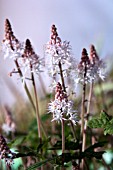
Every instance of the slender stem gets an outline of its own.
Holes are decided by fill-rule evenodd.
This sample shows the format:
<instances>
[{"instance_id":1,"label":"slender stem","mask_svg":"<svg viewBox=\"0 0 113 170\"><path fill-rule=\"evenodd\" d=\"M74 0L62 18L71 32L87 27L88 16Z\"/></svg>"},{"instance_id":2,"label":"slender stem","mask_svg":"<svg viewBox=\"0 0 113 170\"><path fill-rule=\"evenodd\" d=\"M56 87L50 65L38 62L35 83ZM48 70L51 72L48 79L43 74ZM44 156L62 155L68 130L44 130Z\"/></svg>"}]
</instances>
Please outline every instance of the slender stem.
<instances>
[{"instance_id":1,"label":"slender stem","mask_svg":"<svg viewBox=\"0 0 113 170\"><path fill-rule=\"evenodd\" d=\"M27 95L33 107L34 112L36 110L35 107L34 103L28 88L26 82L24 82L24 87ZM21 78L22 76L23 78L23 75L18 63L17 59L16 58L15 62L18 72ZM46 138L47 138L47 135L44 128L42 123L41 122L41 127ZM22 81L23 83L23 80Z\"/></svg>"},{"instance_id":2,"label":"slender stem","mask_svg":"<svg viewBox=\"0 0 113 170\"><path fill-rule=\"evenodd\" d=\"M27 95L32 105L34 110L35 110L35 106L32 98L28 88L26 82L24 82L24 87ZM23 75L18 63L17 58L15 61L15 64L17 68L19 74L22 79ZM22 81L23 83L23 80Z\"/></svg>"},{"instance_id":3,"label":"slender stem","mask_svg":"<svg viewBox=\"0 0 113 170\"><path fill-rule=\"evenodd\" d=\"M31 66L31 77L34 90L35 99L36 103L36 114L38 129L38 136L40 141L40 145L42 143L42 139L41 126L41 122L39 113L39 109L38 100L36 86L35 82L34 73L32 71L32 64ZM43 168L45 167L41 166L41 170L45 169ZM42 155L42 151L41 149L41 153Z\"/></svg>"},{"instance_id":4,"label":"slender stem","mask_svg":"<svg viewBox=\"0 0 113 170\"><path fill-rule=\"evenodd\" d=\"M85 100L86 88L86 84L84 82L83 87L82 100L81 114L81 138L83 137L84 129L84 122L85 108ZM84 139L82 139L82 140L83 140ZM82 151L83 151L83 150L82 149Z\"/></svg>"},{"instance_id":5,"label":"slender stem","mask_svg":"<svg viewBox=\"0 0 113 170\"><path fill-rule=\"evenodd\" d=\"M87 67L85 62L84 75L83 87L82 96L82 101L81 114L81 138L83 142L83 140L84 126L84 122L85 108L85 103L86 89L86 84L85 80L87 72ZM82 146L82 151L84 151L83 148Z\"/></svg>"},{"instance_id":6,"label":"slender stem","mask_svg":"<svg viewBox=\"0 0 113 170\"><path fill-rule=\"evenodd\" d=\"M86 135L87 127L88 117L90 113L91 100L92 96L93 88L93 81L90 85L90 88L88 100L87 110L85 123L84 127L84 131L85 131L83 134L83 145L82 148L84 152L86 145Z\"/></svg>"},{"instance_id":7,"label":"slender stem","mask_svg":"<svg viewBox=\"0 0 113 170\"><path fill-rule=\"evenodd\" d=\"M66 169L64 167L64 155L63 155L65 152L65 122L62 118L62 170Z\"/></svg>"},{"instance_id":8,"label":"slender stem","mask_svg":"<svg viewBox=\"0 0 113 170\"><path fill-rule=\"evenodd\" d=\"M65 123L63 119L62 120L62 153L66 152L65 151ZM61 62L59 62L59 66L61 79L64 92L66 92L65 84L63 74ZM63 114L63 116L64 116L64 115Z\"/></svg>"},{"instance_id":9,"label":"slender stem","mask_svg":"<svg viewBox=\"0 0 113 170\"><path fill-rule=\"evenodd\" d=\"M75 133L74 125L73 124L71 120L70 122L71 126L71 130L74 138L76 140L78 140L78 138Z\"/></svg>"},{"instance_id":10,"label":"slender stem","mask_svg":"<svg viewBox=\"0 0 113 170\"><path fill-rule=\"evenodd\" d=\"M24 81L24 87L27 95L33 107L34 112L36 110L35 107L34 103L28 88L26 83ZM17 60L15 60L15 62L18 72L21 78L22 76L23 78L23 76L22 72L20 68ZM47 135L46 130L45 130L43 125L41 121L40 124L41 122L41 127L43 131L45 137L47 138ZM52 142L50 140L50 145L53 146ZM52 151L54 152L55 155L56 153L56 151ZM23 80L22 81L23 83Z\"/></svg>"},{"instance_id":11,"label":"slender stem","mask_svg":"<svg viewBox=\"0 0 113 170\"><path fill-rule=\"evenodd\" d=\"M41 123L40 118L39 111L38 100L36 88L35 80L34 75L32 71L32 64L31 67L31 77L34 90L35 99L36 105L36 115L38 127L38 135L40 139L40 144L42 140L41 128L41 124L40 121Z\"/></svg>"},{"instance_id":12,"label":"slender stem","mask_svg":"<svg viewBox=\"0 0 113 170\"><path fill-rule=\"evenodd\" d=\"M62 65L60 61L59 63L59 67L60 73L62 84L62 86L65 93L66 91L66 90L64 78L63 74ZM63 152L63 147L65 150L65 134L63 137L64 132L63 131L65 127L64 120L62 120L62 154ZM74 138L77 138L75 137L74 128L72 122L71 123L71 127Z\"/></svg>"},{"instance_id":13,"label":"slender stem","mask_svg":"<svg viewBox=\"0 0 113 170\"><path fill-rule=\"evenodd\" d=\"M65 151L65 122L63 118L62 121L62 155Z\"/></svg>"},{"instance_id":14,"label":"slender stem","mask_svg":"<svg viewBox=\"0 0 113 170\"><path fill-rule=\"evenodd\" d=\"M85 132L84 131L84 122L85 108L85 104L86 90L86 84L85 80L87 72L87 69L86 64L85 62L84 75L84 79L83 86L82 99L81 113L81 134L82 148L82 152L84 152L84 148L83 137ZM85 162L83 158L82 160L82 165L81 163L82 169L84 169Z\"/></svg>"},{"instance_id":15,"label":"slender stem","mask_svg":"<svg viewBox=\"0 0 113 170\"><path fill-rule=\"evenodd\" d=\"M64 80L62 67L61 62L59 62L59 66L61 79L64 92L66 92L66 89Z\"/></svg>"},{"instance_id":16,"label":"slender stem","mask_svg":"<svg viewBox=\"0 0 113 170\"><path fill-rule=\"evenodd\" d=\"M63 157L63 153L65 153L65 122L63 118L62 121L62 155ZM65 84L64 80L62 66L60 61L59 63L59 67L60 73L62 84L62 86L65 93L66 91ZM62 157L62 170L66 169L64 167L64 158ZM64 115L63 116L64 118Z\"/></svg>"}]
</instances>

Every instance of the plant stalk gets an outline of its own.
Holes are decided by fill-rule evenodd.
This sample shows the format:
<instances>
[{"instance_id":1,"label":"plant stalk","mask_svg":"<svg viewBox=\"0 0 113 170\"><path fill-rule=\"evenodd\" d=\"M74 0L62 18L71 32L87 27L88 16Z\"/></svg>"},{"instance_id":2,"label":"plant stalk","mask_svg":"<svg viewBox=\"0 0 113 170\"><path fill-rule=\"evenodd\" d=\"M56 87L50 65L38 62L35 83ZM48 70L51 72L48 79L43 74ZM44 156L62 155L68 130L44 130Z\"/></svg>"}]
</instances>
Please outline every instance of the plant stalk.
<instances>
[{"instance_id":1,"label":"plant stalk","mask_svg":"<svg viewBox=\"0 0 113 170\"><path fill-rule=\"evenodd\" d=\"M85 120L84 122L85 111L85 107L86 93L86 84L85 80L87 72L87 67L85 62L84 75L83 87L82 96L82 100L81 113L81 134L82 148L82 152L84 152L84 144L83 137L85 132L84 131L84 126ZM84 169L85 162L83 158L82 162L81 167L82 165L82 169Z\"/></svg>"},{"instance_id":2,"label":"plant stalk","mask_svg":"<svg viewBox=\"0 0 113 170\"><path fill-rule=\"evenodd\" d=\"M39 112L38 100L36 86L35 82L34 73L32 71L32 65L30 65L31 67L31 78L34 90L35 99L36 105L36 115L38 127L38 136L40 140L40 144L42 142L42 138L41 129L41 125L40 121L41 123Z\"/></svg>"},{"instance_id":3,"label":"plant stalk","mask_svg":"<svg viewBox=\"0 0 113 170\"><path fill-rule=\"evenodd\" d=\"M62 120L62 153L66 152L65 151L65 122L63 118Z\"/></svg>"},{"instance_id":4,"label":"plant stalk","mask_svg":"<svg viewBox=\"0 0 113 170\"><path fill-rule=\"evenodd\" d=\"M26 82L24 82L24 87L27 95L32 105L34 110L35 110L35 106L32 98L28 88ZM23 75L18 63L17 59L13 61L15 61L15 64L17 68L19 74L22 79ZM23 80L22 81L23 83Z\"/></svg>"},{"instance_id":5,"label":"plant stalk","mask_svg":"<svg viewBox=\"0 0 113 170\"><path fill-rule=\"evenodd\" d=\"M62 170L66 169L64 167L64 157L63 153L65 153L65 122L63 118L62 121ZM65 93L66 91L65 84L64 80L62 66L60 61L59 63L59 67L60 73L62 84L62 86ZM63 116L64 118L64 115Z\"/></svg>"},{"instance_id":6,"label":"plant stalk","mask_svg":"<svg viewBox=\"0 0 113 170\"><path fill-rule=\"evenodd\" d=\"M61 62L59 62L60 75L61 76L62 86L65 93L66 91L66 89L64 80L62 67Z\"/></svg>"},{"instance_id":7,"label":"plant stalk","mask_svg":"<svg viewBox=\"0 0 113 170\"><path fill-rule=\"evenodd\" d=\"M84 125L85 123L84 127L84 131L85 131L83 134L83 147L82 145L83 152L85 150L86 146L86 135L87 127L88 117L90 113L91 100L92 96L93 88L93 81L90 85L90 88L88 100L87 110L85 122Z\"/></svg>"},{"instance_id":8,"label":"plant stalk","mask_svg":"<svg viewBox=\"0 0 113 170\"><path fill-rule=\"evenodd\" d=\"M40 118L39 111L38 99L36 87L35 81L34 74L32 71L32 65L30 65L31 69L31 77L34 90L35 99L36 105L36 114L38 129L38 135L40 143L41 144L42 143L42 139L41 126L41 122ZM41 166L41 170L44 170L44 168L45 167ZM41 149L41 153L42 155L42 151Z\"/></svg>"},{"instance_id":9,"label":"plant stalk","mask_svg":"<svg viewBox=\"0 0 113 170\"><path fill-rule=\"evenodd\" d=\"M26 82L24 82L24 87L27 95L33 107L34 112L36 110L35 107L34 103L28 88ZM15 61L15 64L17 68L18 72L21 78L22 76L23 78L23 75L18 63L17 58ZM40 120L40 124L43 131L44 136L47 138L47 135L46 130L45 130L43 125L41 121ZM50 145L53 146L52 142L50 140ZM54 152L55 155L56 153L56 151L52 151ZM23 83L23 80L22 81Z\"/></svg>"}]
</instances>

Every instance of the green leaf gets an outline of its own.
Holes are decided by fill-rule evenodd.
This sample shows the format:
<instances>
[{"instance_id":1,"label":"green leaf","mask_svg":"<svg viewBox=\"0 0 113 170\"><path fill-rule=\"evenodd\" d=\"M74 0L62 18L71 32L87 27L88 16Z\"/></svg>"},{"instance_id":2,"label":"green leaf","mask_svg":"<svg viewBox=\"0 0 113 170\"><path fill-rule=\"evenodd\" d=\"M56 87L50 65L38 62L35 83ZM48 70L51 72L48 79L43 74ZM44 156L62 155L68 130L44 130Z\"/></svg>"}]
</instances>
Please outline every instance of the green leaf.
<instances>
[{"instance_id":1,"label":"green leaf","mask_svg":"<svg viewBox=\"0 0 113 170\"><path fill-rule=\"evenodd\" d=\"M80 155L82 155L82 159L85 157L90 159L94 157L97 159L101 159L103 154L106 152L104 151L96 152L92 151L90 152L84 152Z\"/></svg>"},{"instance_id":2,"label":"green leaf","mask_svg":"<svg viewBox=\"0 0 113 170\"><path fill-rule=\"evenodd\" d=\"M65 144L65 149L68 150L77 150L81 148L81 143L80 145L79 141L75 142L71 141L66 141ZM57 150L62 149L62 141L57 141L57 143L51 148L48 149L50 150Z\"/></svg>"},{"instance_id":3,"label":"green leaf","mask_svg":"<svg viewBox=\"0 0 113 170\"><path fill-rule=\"evenodd\" d=\"M26 140L26 136L20 136L22 137L18 137L9 143L8 144L9 147L14 147L20 145Z\"/></svg>"},{"instance_id":4,"label":"green leaf","mask_svg":"<svg viewBox=\"0 0 113 170\"><path fill-rule=\"evenodd\" d=\"M104 129L104 133L105 135L108 134L113 134L113 117L108 115L106 112L102 111L99 117L95 118L92 119L88 121L88 126L91 128L103 128Z\"/></svg>"},{"instance_id":5,"label":"green leaf","mask_svg":"<svg viewBox=\"0 0 113 170\"><path fill-rule=\"evenodd\" d=\"M40 167L46 164L46 163L51 161L55 159L56 158L50 158L52 159L47 159L43 161L39 162L36 163L27 168L26 170L35 170L35 169Z\"/></svg>"},{"instance_id":6,"label":"green leaf","mask_svg":"<svg viewBox=\"0 0 113 170\"><path fill-rule=\"evenodd\" d=\"M103 142L98 142L92 145L85 150L85 152L89 152L94 150L95 148L102 147L108 142L106 141L101 141Z\"/></svg>"},{"instance_id":7,"label":"green leaf","mask_svg":"<svg viewBox=\"0 0 113 170\"><path fill-rule=\"evenodd\" d=\"M34 152L29 152L27 153L17 153L15 158L23 157L32 156L37 156L38 158L38 155ZM40 155L39 156L40 158Z\"/></svg>"}]
</instances>

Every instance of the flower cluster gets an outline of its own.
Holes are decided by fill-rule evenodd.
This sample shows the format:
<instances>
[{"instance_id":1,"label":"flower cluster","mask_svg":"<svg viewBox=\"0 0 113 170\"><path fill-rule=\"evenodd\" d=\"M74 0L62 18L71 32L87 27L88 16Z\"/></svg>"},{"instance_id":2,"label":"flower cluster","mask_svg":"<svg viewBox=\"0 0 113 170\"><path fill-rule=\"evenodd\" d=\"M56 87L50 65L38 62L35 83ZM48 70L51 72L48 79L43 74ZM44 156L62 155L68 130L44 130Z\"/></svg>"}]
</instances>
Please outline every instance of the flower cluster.
<instances>
[{"instance_id":1,"label":"flower cluster","mask_svg":"<svg viewBox=\"0 0 113 170\"><path fill-rule=\"evenodd\" d=\"M5 22L5 38L4 38L2 47L4 54L4 58L8 58L7 57L11 58L16 59L22 55L24 47L24 44L17 39L13 33L11 25L8 19L6 19Z\"/></svg>"},{"instance_id":2,"label":"flower cluster","mask_svg":"<svg viewBox=\"0 0 113 170\"><path fill-rule=\"evenodd\" d=\"M49 106L49 112L53 113L53 117L52 121L62 121L62 119L67 120L73 121L71 122L74 124L76 124L78 121L77 111L75 110L73 110L73 103L72 101L68 101L68 97L66 93L67 92L64 92L60 83L58 82L56 86L55 95L55 100L50 103Z\"/></svg>"},{"instance_id":3,"label":"flower cluster","mask_svg":"<svg viewBox=\"0 0 113 170\"><path fill-rule=\"evenodd\" d=\"M89 57L91 65L91 72L90 73L91 77L91 81L93 81L99 78L100 77L103 81L105 78L105 70L106 66L104 62L103 61L99 59L99 57L97 53L94 45L91 45L90 48L90 56Z\"/></svg>"},{"instance_id":4,"label":"flower cluster","mask_svg":"<svg viewBox=\"0 0 113 170\"><path fill-rule=\"evenodd\" d=\"M33 48L29 39L27 39L25 43L22 43L14 36L11 25L8 19L6 19L5 24L5 37L3 41L3 49L2 47L4 54L5 59L7 57L12 58L18 62L18 67L22 68L23 76L24 79L28 70L31 70L31 66L32 68L32 72L39 73L39 71L41 71L43 63L41 58L40 60L39 57L34 51ZM9 74L12 75L12 73L19 73L14 68L13 71Z\"/></svg>"},{"instance_id":5,"label":"flower cluster","mask_svg":"<svg viewBox=\"0 0 113 170\"><path fill-rule=\"evenodd\" d=\"M42 59L40 59L38 55L34 52L33 48L29 39L27 39L25 45L24 51L22 55L18 60L20 68L23 70L23 74L25 75L29 70L33 72L38 73L42 71L43 62Z\"/></svg>"},{"instance_id":6,"label":"flower cluster","mask_svg":"<svg viewBox=\"0 0 113 170\"><path fill-rule=\"evenodd\" d=\"M105 77L104 75L105 63L101 60L100 60L98 56L95 48L94 45L91 45L90 50L90 55L89 57L87 51L84 47L83 49L82 52L81 60L77 67L74 68L76 69L72 71L72 79L73 79L75 83L82 83L83 85L84 81L86 83L90 82L90 83L95 81L99 78L101 78L103 81Z\"/></svg>"},{"instance_id":7,"label":"flower cluster","mask_svg":"<svg viewBox=\"0 0 113 170\"><path fill-rule=\"evenodd\" d=\"M13 160L16 156L16 154L11 151L7 145L5 138L0 134L0 160L3 159L5 160L7 166L10 167L13 162Z\"/></svg>"},{"instance_id":8,"label":"flower cluster","mask_svg":"<svg viewBox=\"0 0 113 170\"><path fill-rule=\"evenodd\" d=\"M55 77L58 72L59 74L59 62L60 62L63 68L63 75L66 76L68 75L73 66L72 63L73 63L72 60L73 60L72 55L72 50L70 44L70 42L64 41L63 42L59 36L58 37L57 29L55 25L52 25L51 30L51 37L50 41L46 44L45 48L45 52L46 56L45 59L45 63L48 68L48 69L50 76Z\"/></svg>"}]
</instances>

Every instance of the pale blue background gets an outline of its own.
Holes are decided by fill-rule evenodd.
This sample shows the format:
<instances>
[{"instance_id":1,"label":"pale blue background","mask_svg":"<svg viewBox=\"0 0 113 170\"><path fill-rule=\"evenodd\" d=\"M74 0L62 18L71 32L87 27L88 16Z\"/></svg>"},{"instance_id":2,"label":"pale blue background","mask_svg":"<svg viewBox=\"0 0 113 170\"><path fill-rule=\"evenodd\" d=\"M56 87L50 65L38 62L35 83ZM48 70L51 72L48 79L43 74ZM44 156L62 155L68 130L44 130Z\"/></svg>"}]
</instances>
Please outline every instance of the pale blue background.
<instances>
[{"instance_id":1,"label":"pale blue background","mask_svg":"<svg viewBox=\"0 0 113 170\"><path fill-rule=\"evenodd\" d=\"M35 49L37 53L43 56L43 45L49 40L50 34L50 30L51 24L56 24L58 31L59 35L63 40L67 40L71 42L73 53L76 58L80 58L82 48L84 47L88 49L90 44L94 43L101 57L109 57L113 52L113 0L0 0L0 42L3 38L4 26L4 22L5 18L9 19L12 25L15 34L19 39L24 41L26 38L30 38ZM2 63L2 66L0 66L1 81L0 84L0 102L4 102L9 103L14 101L14 96L10 93L12 93L6 86L6 84L3 79L6 79L8 71L12 70L12 61L2 61L2 54L0 58L0 63ZM18 87L18 84L14 78L7 78L8 82L12 83L12 79ZM7 94L10 98L12 99L8 100ZM21 95L24 93L20 91Z\"/></svg>"}]
</instances>

